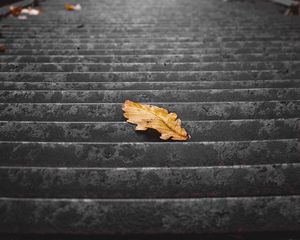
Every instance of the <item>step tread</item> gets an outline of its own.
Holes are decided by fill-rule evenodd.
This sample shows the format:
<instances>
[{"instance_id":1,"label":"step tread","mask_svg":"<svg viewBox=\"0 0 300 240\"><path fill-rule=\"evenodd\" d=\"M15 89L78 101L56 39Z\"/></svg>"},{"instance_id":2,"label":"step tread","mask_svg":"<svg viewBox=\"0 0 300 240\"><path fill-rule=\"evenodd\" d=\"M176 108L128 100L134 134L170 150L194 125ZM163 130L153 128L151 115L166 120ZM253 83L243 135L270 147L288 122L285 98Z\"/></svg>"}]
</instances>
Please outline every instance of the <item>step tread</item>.
<instances>
[{"instance_id":1,"label":"step tread","mask_svg":"<svg viewBox=\"0 0 300 240\"><path fill-rule=\"evenodd\" d=\"M138 143L130 142L116 142L112 143L106 142L45 142L7 141L0 141L0 157L2 166L26 166L55 167L164 167L169 166L169 167L219 166L262 164L299 163L300 159L300 142L296 139L282 139L278 140L229 141L209 142L191 142L184 144L176 142L142 142Z\"/></svg>"},{"instance_id":2,"label":"step tread","mask_svg":"<svg viewBox=\"0 0 300 240\"><path fill-rule=\"evenodd\" d=\"M297 164L257 165L247 166L243 165L233 166L192 167L142 168L112 168L108 169L98 168L61 168L53 167L49 168L41 167L0 167L0 196L5 197L32 198L107 198L111 199L116 198L167 198L212 197L258 196L295 195L300 194L300 182L297 181L300 168L300 163Z\"/></svg>"},{"instance_id":3,"label":"step tread","mask_svg":"<svg viewBox=\"0 0 300 240\"><path fill-rule=\"evenodd\" d=\"M49 141L54 142L58 141L91 142L111 142L120 141L143 142L152 141L156 142L161 141L157 132L148 129L147 134L134 131L134 126L125 122L64 122L12 121L0 121L0 130L2 133L0 140L5 141ZM187 121L183 122L183 127L185 127L191 136L190 141L234 141L257 140L300 138L300 118L292 118L290 119L275 119L261 120L255 119L235 120Z\"/></svg>"},{"instance_id":4,"label":"step tread","mask_svg":"<svg viewBox=\"0 0 300 240\"><path fill-rule=\"evenodd\" d=\"M255 119L285 118L300 117L300 99L293 101L256 101L252 102L248 101L244 102L201 102L191 103L187 102L165 103L147 103L168 109L171 112L176 112L180 119L186 121L213 120ZM29 121L116 121L124 121L122 107L122 103L0 103L0 120Z\"/></svg>"},{"instance_id":5,"label":"step tread","mask_svg":"<svg viewBox=\"0 0 300 240\"><path fill-rule=\"evenodd\" d=\"M213 198L191 199L134 199L128 200L120 199L116 200L108 199L103 200L97 199L32 199L0 198L1 218L3 223L0 227L0 232L31 233L67 233L78 234L83 233L87 234L96 233L106 234L117 233L193 233L214 233L237 232L286 231L299 230L299 212L294 210L300 207L300 196L277 196L275 197ZM19 220L17 225L15 219Z\"/></svg>"}]
</instances>

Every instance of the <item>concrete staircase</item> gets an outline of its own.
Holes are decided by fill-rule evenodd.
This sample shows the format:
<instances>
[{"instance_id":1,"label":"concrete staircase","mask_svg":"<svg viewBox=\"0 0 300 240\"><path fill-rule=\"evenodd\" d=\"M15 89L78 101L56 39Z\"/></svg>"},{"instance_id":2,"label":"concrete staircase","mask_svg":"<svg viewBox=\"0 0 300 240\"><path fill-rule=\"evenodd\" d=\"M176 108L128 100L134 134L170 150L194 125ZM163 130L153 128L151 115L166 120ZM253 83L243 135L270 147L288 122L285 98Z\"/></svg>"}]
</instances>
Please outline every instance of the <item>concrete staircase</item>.
<instances>
[{"instance_id":1,"label":"concrete staircase","mask_svg":"<svg viewBox=\"0 0 300 240\"><path fill-rule=\"evenodd\" d=\"M61 0L50 0L42 3L44 14L24 21L12 17L1 21L1 42L8 48L0 57L0 233L87 234L155 234L183 233L187 234L267 232L281 231L290 232L300 230L300 18L283 17L275 5L261 1L179 0L81 0L82 12L66 12ZM156 104L176 112L183 121L183 125L192 137L189 142L176 142L160 141L157 132L137 133L132 125L125 123L121 107L125 99Z\"/></svg>"}]
</instances>

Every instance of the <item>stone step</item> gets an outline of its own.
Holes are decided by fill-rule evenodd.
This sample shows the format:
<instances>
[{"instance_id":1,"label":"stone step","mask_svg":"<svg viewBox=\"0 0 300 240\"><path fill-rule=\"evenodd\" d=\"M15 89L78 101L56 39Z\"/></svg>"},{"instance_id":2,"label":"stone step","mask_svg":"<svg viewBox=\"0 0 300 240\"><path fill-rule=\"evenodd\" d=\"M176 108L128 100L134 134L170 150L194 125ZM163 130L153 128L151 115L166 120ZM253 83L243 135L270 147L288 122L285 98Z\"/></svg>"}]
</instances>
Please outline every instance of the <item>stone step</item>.
<instances>
[{"instance_id":1,"label":"stone step","mask_svg":"<svg viewBox=\"0 0 300 240\"><path fill-rule=\"evenodd\" d=\"M99 24L96 19L91 18L85 23L90 26L98 28L110 26L121 27L136 27L141 26L156 27L154 26L163 27L170 26L177 27L175 26L184 27L198 27L198 26L219 28L223 27L227 28L256 29L269 28L269 30L283 28L286 26L290 26L294 27L299 23L297 18L285 18L280 12L274 13L274 12L266 17L266 10L259 12L255 8L254 12L260 17L252 16L253 12L249 12L248 8L245 12L241 9L236 9L235 13L239 14L234 18L224 18L223 14L231 15L232 11L228 13L228 9L224 9L222 13L216 16L216 13L208 12L202 8L197 7L196 11L198 16L194 16L184 19L180 18L174 21L166 21L165 16L161 15L155 17L160 17L161 22L153 21L149 17L142 19L133 19L138 21L124 17L124 22L114 21L105 19ZM63 18L57 18L47 22L48 19L44 19L46 13L51 14L55 11L50 6L43 3L43 6L50 9L38 18L28 18L21 26L18 18L9 18L5 19L5 22L10 22L15 24L22 28L32 26L39 26L42 24L53 26L68 27L78 24L76 21L79 13L72 14L72 18L65 19ZM193 21L195 17L202 20L201 22L197 21ZM192 8L188 10L188 15L191 11L196 9ZM64 10L59 5L57 10ZM173 17L176 18L181 16L174 16L170 15L167 17ZM107 11L114 11L111 7ZM262 17L264 21L258 20ZM178 11L182 13L182 9ZM122 10L125 8L122 5ZM154 9L154 5L153 7L150 9ZM274 11L278 11L278 7L277 9ZM201 10L201 16L199 13ZM224 20L221 23L220 20ZM279 23L278 20L282 20ZM238 18L239 22L236 21ZM268 7L273 7L269 5ZM141 21L146 20L148 21Z\"/></svg>"},{"instance_id":2,"label":"stone step","mask_svg":"<svg viewBox=\"0 0 300 240\"><path fill-rule=\"evenodd\" d=\"M179 89L183 90L211 89L236 89L275 88L300 88L300 81L295 79L275 80L251 80L237 81L239 80L231 81L168 81L158 82L154 81L150 82L101 82L71 82L49 81L43 81L39 82L33 81L22 82L15 78L14 81L4 81L0 82L0 89L3 90L74 90L157 90L161 89L168 90L174 90Z\"/></svg>"},{"instance_id":3,"label":"stone step","mask_svg":"<svg viewBox=\"0 0 300 240\"><path fill-rule=\"evenodd\" d=\"M1 240L10 240L13 238L17 240L25 239L36 240L40 240L42 235L43 239L52 240L94 240L99 239L99 234L88 234L88 236L81 234L74 235L70 234L66 237L66 234L22 234L4 233L0 233ZM277 240L296 240L299 238L300 234L299 232L287 231L280 232L274 231L276 232L240 232L233 235L240 238L251 239L256 239L261 238ZM215 240L226 240L231 237L232 237L233 233L226 233L222 234L214 233L206 234L208 233L198 234L193 233L189 234L185 234L185 240L198 240L200 236L202 240L209 240L213 238ZM105 239L112 240L140 240L142 236L144 240L150 240L153 238L153 234L125 234L121 234L109 235L103 234L105 237ZM181 234L168 234L155 234L155 239L159 240L163 240L167 238L171 240L178 240Z\"/></svg>"},{"instance_id":4,"label":"stone step","mask_svg":"<svg viewBox=\"0 0 300 240\"><path fill-rule=\"evenodd\" d=\"M180 34L164 30L148 32L139 32L139 28L131 30L131 32L127 32L126 29L112 31L102 30L103 29L96 30L92 29L88 30L83 30L85 27L84 23L78 22L77 26L72 27L74 28L65 29L66 35L58 34L54 35L55 31L45 32L41 32L38 28L30 30L30 31L16 28L8 23L4 27L0 28L3 36L1 40L10 39L14 40L29 39L35 38L37 40L43 40L43 36L50 38L47 40L56 39L62 39L66 40L68 33L74 39L83 39L107 41L114 40L122 40L126 39L137 40L144 38L148 38L146 42L155 40L156 39L161 39L164 41L177 41L182 42L182 40L199 41L209 42L208 41L221 43L224 38L224 43L231 41L250 41L252 40L265 42L266 39L277 41L279 40L288 42L299 39L298 32L292 30L288 32L283 29L269 32L265 30L257 31L252 30L246 31L231 30L223 31L221 29L219 33L214 32L210 29L199 31L190 32L184 31ZM48 26L42 25L44 29ZM112 39L104 39L108 37ZM54 25L52 29L56 28ZM281 35L285 32L285 35Z\"/></svg>"},{"instance_id":5,"label":"stone step","mask_svg":"<svg viewBox=\"0 0 300 240\"><path fill-rule=\"evenodd\" d=\"M0 153L1 166L14 167L61 167L65 168L72 167L91 167L110 168L131 167L135 168L152 167L186 167L215 166L252 165L290 163L300 163L300 144L298 139L282 139L278 140L227 141L211 142L190 142L186 143L178 142L142 142L138 143L130 142L122 142L114 143L106 142L102 143L98 142L48 142L0 141Z\"/></svg>"},{"instance_id":6,"label":"stone step","mask_svg":"<svg viewBox=\"0 0 300 240\"><path fill-rule=\"evenodd\" d=\"M295 48L300 48L300 41L263 41L265 42L257 41L235 41L233 42L207 42L203 43L195 42L178 42L180 43L173 42L159 43L157 42L152 44L141 42L119 43L70 43L51 43L47 44L27 43L6 43L6 47L9 49L37 49L41 50L46 49L63 49L74 49L76 48L84 50L111 49L170 49L183 49L185 48L190 49L213 48L226 48L230 49L243 48L261 48L265 47L272 48L280 48L284 47Z\"/></svg>"},{"instance_id":7,"label":"stone step","mask_svg":"<svg viewBox=\"0 0 300 240\"><path fill-rule=\"evenodd\" d=\"M300 193L300 182L297 180L300 172L300 164L279 164L275 165L254 165L202 167L134 168L72 168L8 167L0 167L0 197L23 198L105 198L111 199L118 198L157 198L226 197L295 195Z\"/></svg>"},{"instance_id":8,"label":"stone step","mask_svg":"<svg viewBox=\"0 0 300 240\"><path fill-rule=\"evenodd\" d=\"M168 109L171 112L176 112L180 119L186 121L213 120L238 119L249 119L292 118L300 117L300 100L296 101L287 101L237 102L207 102L185 103L151 103L151 104ZM6 104L0 103L0 120L3 121L75 121L102 121L124 121L122 108L122 104L110 103L90 103L86 104L82 103L42 103L38 104L26 103L13 103Z\"/></svg>"},{"instance_id":9,"label":"stone step","mask_svg":"<svg viewBox=\"0 0 300 240\"><path fill-rule=\"evenodd\" d=\"M202 37L195 37L197 36L189 37L174 36L172 37L153 37L149 38L137 37L129 37L107 38L92 38L83 36L78 38L69 38L61 36L56 38L32 38L34 37L26 38L22 38L18 37L14 38L2 38L1 41L3 43L26 43L31 44L35 43L40 44L50 44L54 42L58 44L62 43L69 44L76 44L80 43L84 44L101 43L133 43L137 42L152 43L198 43L214 42L225 43L229 42L242 41L260 42L275 41L296 41L300 40L299 36L295 35L288 36L276 35L257 36L255 35L235 36L228 36L208 37L210 36ZM9 24L4 26L10 26Z\"/></svg>"},{"instance_id":10,"label":"stone step","mask_svg":"<svg viewBox=\"0 0 300 240\"><path fill-rule=\"evenodd\" d=\"M299 22L295 21L291 23L284 23L280 24L270 23L273 21L266 22L264 26L258 23L258 26L250 25L254 22L243 23L229 22L222 23L219 18L212 22L208 23L205 21L202 23L191 24L187 22L174 22L173 24L167 23L161 18L161 23L152 24L148 22L139 24L131 23L122 23L124 24L116 23L117 24L111 23L101 24L93 22L87 21L83 18L79 19L76 21L62 21L56 22L51 19L42 19L45 21L39 21L40 23L36 25L36 21L30 21L30 17L27 22L23 21L24 24L17 26L20 29L27 33L28 29L37 30L41 30L41 33L51 33L51 27L54 33L60 30L63 33L70 30L80 33L100 33L104 32L115 33L126 31L131 32L134 34L141 33L148 33L161 32L165 33L172 32L180 33L193 32L197 33L208 32L221 35L224 33L235 32L233 33L257 32L261 33L265 32L269 33L285 31L288 27L290 31L286 34L299 32ZM12 18L7 18L5 22L0 25L1 29L4 31L15 33L11 27L16 25L21 22ZM86 23L86 25L78 28L77 26ZM22 31L18 31L17 33L22 33ZM42 16L38 19L41 20Z\"/></svg>"},{"instance_id":11,"label":"stone step","mask_svg":"<svg viewBox=\"0 0 300 240\"><path fill-rule=\"evenodd\" d=\"M280 32L238 32L223 33L222 35L211 32L206 32L198 35L196 34L184 34L180 35L172 34L151 34L151 36L143 34L118 35L114 34L107 35L101 34L89 34L88 36L84 34L80 35L72 35L72 39L67 36L58 34L56 35L48 35L46 39L42 35L36 34L30 34L23 36L15 32L11 34L8 33L2 34L1 42L7 42L11 43L18 42L26 42L30 40L32 41L31 43L35 41L40 41L44 43L48 41L51 43L54 41L66 41L71 43L74 41L88 41L104 43L117 42L133 42L140 41L143 39L147 42L216 42L241 41L261 41L263 42L269 40L274 41L278 40L285 41L294 41L300 38L297 32L288 32L284 35ZM78 24L77 26L82 26L82 24ZM4 26L12 26L8 24ZM5 28L2 27L1 30Z\"/></svg>"},{"instance_id":12,"label":"stone step","mask_svg":"<svg viewBox=\"0 0 300 240\"><path fill-rule=\"evenodd\" d=\"M30 17L25 21L20 21L19 19L12 17L6 18L4 23L2 25L9 23L17 25L20 28L30 27L32 23L34 28L43 25L56 27L58 26L62 28L71 27L79 22L85 22L90 28L106 28L110 27L121 28L145 27L152 28L156 27L157 28L189 28L187 29L200 28L208 29L210 28L216 32L223 29L242 30L246 29L249 30L268 30L270 31L278 29L284 29L284 27L289 27L296 30L299 23L296 18L286 18L280 13L276 16L272 15L263 18L264 21L260 21L258 16L252 16L253 12L249 14L249 10L243 13L236 11L240 15L233 18L224 18L224 16L218 16L215 14L202 12L201 9L197 9L193 16L188 17L186 16L181 17L181 15L173 16L174 13L168 16L167 17L168 18L172 17L172 19L166 19L166 16L158 15L154 17L144 16L140 16L140 19L134 19L139 21L137 21L121 16L124 22L119 22L120 19L117 15L115 21L108 21L104 18L100 25L95 19L94 16L86 16L90 19L85 18L82 14L84 11L73 13L67 13L64 8L60 6L57 10L59 16L56 15L51 17L47 17L47 14L55 12L56 10L47 6L47 12L45 11L38 16L40 18ZM112 14L119 14L123 15L123 12L118 11L117 13L112 13L116 10L106 9ZM186 14L192 14L191 11L196 9L189 9ZM65 14L65 18L61 18L61 14ZM96 11L94 15L99 14L99 10ZM155 8L151 8L146 11L150 11ZM198 14L200 10L202 15ZM255 11L256 15L259 12ZM24 24L18 24L20 22Z\"/></svg>"},{"instance_id":13,"label":"stone step","mask_svg":"<svg viewBox=\"0 0 300 240\"><path fill-rule=\"evenodd\" d=\"M241 54L220 53L218 54L180 54L158 55L90 55L92 56L84 55L65 56L63 55L52 56L38 55L33 56L25 55L21 56L11 55L0 55L0 63L86 63L155 63L193 63L197 62L201 63L214 62L239 62L243 65L243 62L280 61L300 61L300 53L291 54L281 53L276 54L272 53Z\"/></svg>"},{"instance_id":14,"label":"stone step","mask_svg":"<svg viewBox=\"0 0 300 240\"><path fill-rule=\"evenodd\" d=\"M272 197L244 197L188 199L120 199L116 200L108 199L103 200L97 199L51 199L29 198L22 199L14 198L1 198L0 203L2 224L0 226L0 231L7 233L61 233L84 234L141 233L145 234L156 233L209 233L275 231L295 231L299 229L299 212L294 210L300 208L300 196L274 196Z\"/></svg>"},{"instance_id":15,"label":"stone step","mask_svg":"<svg viewBox=\"0 0 300 240\"><path fill-rule=\"evenodd\" d=\"M154 72L149 71L137 72L78 72L74 73L66 72L62 73L58 72L0 72L0 77L2 82L12 81L15 82L25 82L29 83L34 82L70 82L74 83L99 82L115 83L120 82L144 82L187 81L193 81L197 82L208 81L213 83L220 84L225 81L257 81L262 83L266 80L282 81L291 80L299 81L300 71L292 71L287 68L286 69L276 70L246 70L224 71L180 71L172 72L168 71Z\"/></svg>"},{"instance_id":16,"label":"stone step","mask_svg":"<svg viewBox=\"0 0 300 240\"><path fill-rule=\"evenodd\" d=\"M300 164L300 67L299 22L297 18L282 16L279 8L265 1L254 1L136 0L80 0L82 11L66 12L63 1L53 0L40 2L44 10L40 16L29 16L25 22L11 16L1 22L0 41L7 49L0 57L0 233L12 233L29 238L42 232L41 238L69 234L76 237L83 236L90 238L90 234L126 234L233 233L299 231L300 184L298 180ZM135 132L135 126L125 122L121 104L127 99L150 103L175 111L183 121L183 125L191 136L191 140L184 142L162 141L154 130Z\"/></svg>"},{"instance_id":17,"label":"stone step","mask_svg":"<svg viewBox=\"0 0 300 240\"><path fill-rule=\"evenodd\" d=\"M288 69L292 71L300 69L300 61L262 61L260 62L216 62L202 63L204 62L196 63L87 63L83 64L79 63L12 63L0 63L0 71L3 72L116 72L149 71L220 71L250 70L277 70Z\"/></svg>"},{"instance_id":18,"label":"stone step","mask_svg":"<svg viewBox=\"0 0 300 240\"><path fill-rule=\"evenodd\" d=\"M231 55L240 54L246 54L257 53L270 54L277 53L282 54L286 53L293 54L300 54L300 48L294 47L275 47L241 48L192 48L194 49L186 48L177 48L145 49L126 49L122 48L116 49L103 49L83 50L75 46L71 49L57 49L59 50L51 49L7 49L7 53L10 55L30 55L28 56L37 55L69 55L73 56L82 55L136 55L160 55L179 54L183 54L188 55L195 54L199 55L206 54L233 54Z\"/></svg>"},{"instance_id":19,"label":"stone step","mask_svg":"<svg viewBox=\"0 0 300 240\"><path fill-rule=\"evenodd\" d=\"M22 121L0 121L0 133L1 131L0 141L26 141L77 142L160 142L159 135L156 131L148 130L147 133L134 131L134 126L124 122L54 122ZM184 121L183 126L191 136L191 142L206 141L237 141L281 139L296 138L300 137L300 118L270 119L266 120L260 119L209 121Z\"/></svg>"},{"instance_id":20,"label":"stone step","mask_svg":"<svg viewBox=\"0 0 300 240\"><path fill-rule=\"evenodd\" d=\"M278 30L283 30L289 27L294 31L297 31L299 23L296 19L284 19L280 15L281 23L273 23L274 19L270 18L263 23L258 20L254 26L253 21L244 19L237 23L236 20L228 21L228 19L222 19L224 22L219 22L221 18L211 19L208 21L203 16L202 22L179 21L171 22L167 22L162 19L162 22L158 23L148 22L142 23L126 22L122 23L106 22L100 23L91 21L85 22L84 26L82 26L78 29L83 31L92 30L134 30L138 29L159 30L170 30L187 31L189 32L195 30L215 30L212 32L220 31L220 32L228 30L240 32L247 31ZM56 21L51 20L50 22L45 22L50 19L43 19L41 15L40 15L39 19L26 19L29 21L23 21L23 24L17 24L21 22L14 18L9 18L5 19L5 23L0 23L0 28L10 31L13 27L25 31L39 29L49 32L53 29L57 31L58 27L63 30L76 29L79 24L83 22L83 21L74 22Z\"/></svg>"},{"instance_id":21,"label":"stone step","mask_svg":"<svg viewBox=\"0 0 300 240\"><path fill-rule=\"evenodd\" d=\"M264 88L260 89L255 88L251 89L212 89L190 90L66 90L68 91L60 90L4 90L0 91L0 103L54 103L58 102L65 103L122 103L129 99L130 100L140 102L212 102L235 101L265 101L278 100L283 101L300 99L300 88Z\"/></svg>"},{"instance_id":22,"label":"stone step","mask_svg":"<svg viewBox=\"0 0 300 240\"><path fill-rule=\"evenodd\" d=\"M263 23L257 19L253 22L256 17L250 19L245 17L245 15L238 17L240 21L238 22L234 19L225 19L222 17L217 17L215 14L215 18L207 19L207 16L203 15L201 18L201 22L194 21L190 21L190 18L185 21L167 21L166 22L164 18L160 18L161 22L155 22L151 21L143 22L138 22L128 21L124 18L124 22L104 21L100 24L96 21L89 20L86 24L87 27L92 28L100 29L115 28L159 28L175 28L182 29L180 28L191 29L200 28L216 30L229 29L236 30L242 30L246 29L255 30L267 29L269 26L269 30L276 29L283 29L286 27L290 27L296 30L299 23L295 17L295 19L289 18L284 18L281 14L278 16L269 16ZM7 22L9 22L16 25L14 26L22 29L33 27L34 28L41 27L41 25L45 25L50 28L50 27L71 28L79 24L74 21L69 21L72 19L68 19L68 21L64 21L64 19L59 19L59 21L52 20L48 22L45 22L50 19L45 19L45 13L42 17L41 13L39 19L30 18L26 19L29 21L20 21L24 23L21 25L16 24L21 22L16 18L6 18L4 23L0 24L5 26ZM279 18L282 22L274 22L274 20L278 20ZM54 11L53 9L49 9L49 11ZM73 18L73 20L79 20L74 18ZM223 20L222 23L218 21ZM59 10L63 10L60 7Z\"/></svg>"},{"instance_id":23,"label":"stone step","mask_svg":"<svg viewBox=\"0 0 300 240\"><path fill-rule=\"evenodd\" d=\"M160 29L156 29L152 30L140 28L129 30L124 29L120 30L108 30L103 29L93 30L95 29L87 30L77 27L76 27L63 30L59 29L60 30L45 31L38 29L32 29L29 31L20 32L16 31L18 29L1 28L2 36L8 39L12 38L32 38L41 39L45 37L49 37L51 39L66 39L67 36L77 39L78 38L82 38L86 39L88 34L90 36L90 40L97 38L104 39L104 38L121 39L127 38L131 39L142 38L147 38L151 41L152 38L189 38L197 39L202 38L210 38L217 37L213 42L217 39L228 38L241 38L242 42L249 38L258 37L280 37L280 34L285 34L291 38L284 40L287 42L291 42L294 38L298 39L299 30L290 29L290 33L283 29L281 30L274 30L265 34L266 30L262 29L261 31L253 30L237 31L239 30L218 30L221 31L217 34L209 29L196 30L192 31L183 30L179 36L178 31L167 30L169 28L158 30ZM80 22L77 26L81 26Z\"/></svg>"},{"instance_id":24,"label":"stone step","mask_svg":"<svg viewBox=\"0 0 300 240\"><path fill-rule=\"evenodd\" d=\"M153 36L157 37L174 36L179 36L183 37L188 36L195 36L199 37L208 36L234 36L253 35L258 34L258 36L273 35L279 35L287 32L287 36L296 36L299 32L299 24L295 24L295 26L290 26L288 33L284 27L270 30L269 31L265 28L256 29L254 28L238 28L226 29L211 27L205 27L201 26L195 29L190 29L185 27L181 29L169 27L163 28L159 28L157 27L150 29L142 27L129 29L124 28L120 29L112 27L105 29L88 29L75 27L71 28L62 29L53 27L52 31L45 31L40 29L34 28L29 31L13 31L13 29L7 28L1 28L5 36L11 37L16 36L26 37L31 36L35 34L40 34L36 37L51 36L55 37L55 34L61 33L57 37L63 36L67 34L71 36L82 36L90 34L92 38L96 36L101 37L99 36L122 37L126 36L135 37L145 37L147 36L151 38ZM77 25L84 24L84 20L79 20ZM11 23L7 20L6 23L8 25ZM48 25L43 25L46 27Z\"/></svg>"}]
</instances>

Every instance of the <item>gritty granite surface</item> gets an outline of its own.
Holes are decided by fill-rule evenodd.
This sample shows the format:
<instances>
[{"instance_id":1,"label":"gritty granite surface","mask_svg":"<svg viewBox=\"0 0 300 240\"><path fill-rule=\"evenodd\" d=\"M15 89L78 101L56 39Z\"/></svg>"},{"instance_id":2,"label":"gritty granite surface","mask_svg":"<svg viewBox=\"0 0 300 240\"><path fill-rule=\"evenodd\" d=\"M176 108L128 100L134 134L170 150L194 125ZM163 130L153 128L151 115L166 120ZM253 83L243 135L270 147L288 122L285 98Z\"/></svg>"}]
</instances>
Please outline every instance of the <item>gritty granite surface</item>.
<instances>
[{"instance_id":1,"label":"gritty granite surface","mask_svg":"<svg viewBox=\"0 0 300 240\"><path fill-rule=\"evenodd\" d=\"M41 3L44 10L40 16L29 16L25 22L11 16L0 21L0 43L5 45L6 51L0 54L0 239L12 240L19 236L34 239L40 236L44 238L66 239L66 234L82 237L98 234L185 234L249 234L273 233L274 240L274 232L293 233L300 230L300 80L300 49L299 18L282 16L283 9L265 1L173 0L81 0L82 11L67 12L60 0L48 0ZM161 141L156 131L136 132L133 125L126 124L121 107L126 99L155 104L177 113L191 137L187 142Z\"/></svg>"}]
</instances>

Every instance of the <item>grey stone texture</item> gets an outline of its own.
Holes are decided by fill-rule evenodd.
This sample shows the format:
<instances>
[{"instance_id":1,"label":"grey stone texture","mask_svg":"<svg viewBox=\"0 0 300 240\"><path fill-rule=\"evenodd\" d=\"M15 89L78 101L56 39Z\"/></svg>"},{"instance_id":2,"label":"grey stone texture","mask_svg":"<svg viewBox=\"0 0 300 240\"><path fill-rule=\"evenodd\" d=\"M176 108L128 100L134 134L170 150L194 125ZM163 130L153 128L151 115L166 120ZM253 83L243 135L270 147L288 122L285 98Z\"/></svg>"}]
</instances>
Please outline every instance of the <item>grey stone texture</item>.
<instances>
[{"instance_id":1,"label":"grey stone texture","mask_svg":"<svg viewBox=\"0 0 300 240\"><path fill-rule=\"evenodd\" d=\"M11 16L0 21L0 43L5 45L6 51L0 54L0 239L6 239L6 234L42 234L50 239L51 234L84 234L79 236L98 234L214 234L276 232L294 232L300 229L300 17L283 17L278 6L261 0L242 1L200 0L77 0L83 6L81 11L67 12L61 0L48 0L40 3L44 10L40 16L30 16L25 22ZM123 116L122 103L127 99L156 105L177 113L191 137L187 142L161 141L156 131L136 132Z\"/></svg>"}]
</instances>

